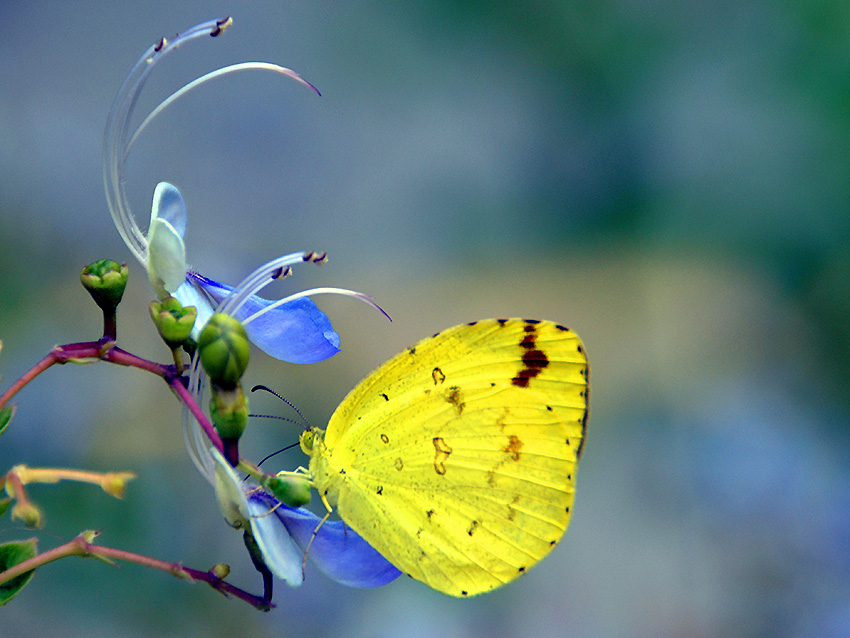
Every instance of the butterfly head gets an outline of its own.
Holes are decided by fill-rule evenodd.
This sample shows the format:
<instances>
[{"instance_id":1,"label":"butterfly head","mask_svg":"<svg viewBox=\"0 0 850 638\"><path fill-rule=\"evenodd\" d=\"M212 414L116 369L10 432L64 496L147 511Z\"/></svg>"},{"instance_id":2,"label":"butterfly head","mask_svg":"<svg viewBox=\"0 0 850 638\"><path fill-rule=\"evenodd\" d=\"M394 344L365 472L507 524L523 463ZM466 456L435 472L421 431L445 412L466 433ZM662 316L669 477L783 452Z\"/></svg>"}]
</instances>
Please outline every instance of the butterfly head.
<instances>
[{"instance_id":1,"label":"butterfly head","mask_svg":"<svg viewBox=\"0 0 850 638\"><path fill-rule=\"evenodd\" d=\"M300 447L305 454L312 457L320 452L321 448L324 447L323 439L325 431L319 428L312 427L303 431L299 438Z\"/></svg>"}]
</instances>

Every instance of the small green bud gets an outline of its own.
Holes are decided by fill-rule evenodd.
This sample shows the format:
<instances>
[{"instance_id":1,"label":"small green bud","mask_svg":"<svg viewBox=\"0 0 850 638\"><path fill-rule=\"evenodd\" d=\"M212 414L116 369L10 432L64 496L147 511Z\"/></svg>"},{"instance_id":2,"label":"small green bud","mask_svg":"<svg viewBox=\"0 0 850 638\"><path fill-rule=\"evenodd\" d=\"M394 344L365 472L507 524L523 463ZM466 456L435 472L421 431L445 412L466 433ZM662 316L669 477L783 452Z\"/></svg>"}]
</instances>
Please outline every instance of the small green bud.
<instances>
[{"instance_id":1,"label":"small green bud","mask_svg":"<svg viewBox=\"0 0 850 638\"><path fill-rule=\"evenodd\" d=\"M122 299L128 278L128 264L121 265L114 261L105 259L95 262L85 267L80 274L81 281L99 307L105 312L114 313L115 309Z\"/></svg>"},{"instance_id":2,"label":"small green bud","mask_svg":"<svg viewBox=\"0 0 850 638\"><path fill-rule=\"evenodd\" d=\"M311 501L310 484L309 480L305 477L288 475L290 476L281 476L271 477L266 481L265 485L274 495L281 502L291 507L299 507L307 504Z\"/></svg>"},{"instance_id":3,"label":"small green bud","mask_svg":"<svg viewBox=\"0 0 850 638\"><path fill-rule=\"evenodd\" d=\"M210 319L201 332L198 343L202 365L213 382L222 386L231 386L237 383L243 374L247 366L249 358L249 342L244 328L238 320L222 313L216 313Z\"/></svg>"},{"instance_id":4,"label":"small green bud","mask_svg":"<svg viewBox=\"0 0 850 638\"><path fill-rule=\"evenodd\" d=\"M237 440L242 434L248 422L248 400L243 393L241 387L237 384L233 389L223 389L213 384L212 389L212 397L210 401L210 411L213 423L222 439Z\"/></svg>"},{"instance_id":5,"label":"small green bud","mask_svg":"<svg viewBox=\"0 0 850 638\"><path fill-rule=\"evenodd\" d=\"M168 347L173 350L180 347L189 339L197 314L196 308L192 306L184 307L173 297L169 296L160 302L154 301L150 303L150 313L160 335Z\"/></svg>"}]
</instances>

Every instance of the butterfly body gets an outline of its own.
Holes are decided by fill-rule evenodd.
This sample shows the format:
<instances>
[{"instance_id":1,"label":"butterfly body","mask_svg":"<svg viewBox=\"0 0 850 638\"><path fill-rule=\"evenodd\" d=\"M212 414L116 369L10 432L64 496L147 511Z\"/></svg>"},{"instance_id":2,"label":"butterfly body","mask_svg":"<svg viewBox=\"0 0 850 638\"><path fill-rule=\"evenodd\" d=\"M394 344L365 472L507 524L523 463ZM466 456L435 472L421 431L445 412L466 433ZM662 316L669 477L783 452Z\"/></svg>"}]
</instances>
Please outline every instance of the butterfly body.
<instances>
[{"instance_id":1,"label":"butterfly body","mask_svg":"<svg viewBox=\"0 0 850 638\"><path fill-rule=\"evenodd\" d=\"M573 502L577 464L584 439L588 409L588 364L579 336L556 323L510 319L481 321L448 329L395 356L359 384L333 414L326 431L312 429L304 449L311 454L310 471L315 488L340 517L400 570L438 590L454 596L472 596L509 582L543 559L567 529Z\"/></svg>"}]
</instances>

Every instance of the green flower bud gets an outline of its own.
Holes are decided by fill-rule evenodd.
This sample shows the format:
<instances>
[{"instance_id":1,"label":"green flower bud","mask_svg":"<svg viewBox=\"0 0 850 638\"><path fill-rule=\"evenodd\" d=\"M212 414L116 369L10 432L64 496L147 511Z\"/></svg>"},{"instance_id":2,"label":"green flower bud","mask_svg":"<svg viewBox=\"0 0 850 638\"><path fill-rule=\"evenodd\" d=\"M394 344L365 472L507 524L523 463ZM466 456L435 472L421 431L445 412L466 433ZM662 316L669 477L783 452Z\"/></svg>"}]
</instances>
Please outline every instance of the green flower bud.
<instances>
[{"instance_id":1,"label":"green flower bud","mask_svg":"<svg viewBox=\"0 0 850 638\"><path fill-rule=\"evenodd\" d=\"M160 335L168 347L173 350L183 345L190 336L197 314L196 308L192 306L184 307L173 297L169 296L160 302L154 301L150 303L150 313Z\"/></svg>"},{"instance_id":2,"label":"green flower bud","mask_svg":"<svg viewBox=\"0 0 850 638\"><path fill-rule=\"evenodd\" d=\"M310 484L309 480L305 477L288 475L289 476L281 476L271 477L266 481L265 485L274 495L281 502L291 507L299 507L307 504L311 501Z\"/></svg>"},{"instance_id":3,"label":"green flower bud","mask_svg":"<svg viewBox=\"0 0 850 638\"><path fill-rule=\"evenodd\" d=\"M81 281L99 307L105 312L113 314L123 295L128 277L128 268L127 264L121 265L114 261L103 259L95 262L85 267L80 274Z\"/></svg>"},{"instance_id":4,"label":"green flower bud","mask_svg":"<svg viewBox=\"0 0 850 638\"><path fill-rule=\"evenodd\" d=\"M210 403L210 410L212 421L222 439L231 440L237 440L242 434L248 422L248 400L243 393L241 387L237 385L231 389L224 389L213 384L211 389L213 394Z\"/></svg>"},{"instance_id":5,"label":"green flower bud","mask_svg":"<svg viewBox=\"0 0 850 638\"><path fill-rule=\"evenodd\" d=\"M244 328L238 320L222 313L217 313L212 316L202 331L198 341L201 363L213 382L224 387L231 386L237 383L243 374L247 366L249 358L249 342Z\"/></svg>"}]
</instances>

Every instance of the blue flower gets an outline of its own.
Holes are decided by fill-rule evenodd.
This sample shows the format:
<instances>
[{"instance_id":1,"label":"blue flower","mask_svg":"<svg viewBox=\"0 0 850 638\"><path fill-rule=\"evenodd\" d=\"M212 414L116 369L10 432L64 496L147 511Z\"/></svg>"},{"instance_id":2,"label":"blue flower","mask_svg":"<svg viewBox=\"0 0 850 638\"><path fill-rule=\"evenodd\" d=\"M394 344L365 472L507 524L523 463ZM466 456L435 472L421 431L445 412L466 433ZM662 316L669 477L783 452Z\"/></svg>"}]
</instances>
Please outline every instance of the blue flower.
<instances>
[{"instance_id":1,"label":"blue flower","mask_svg":"<svg viewBox=\"0 0 850 638\"><path fill-rule=\"evenodd\" d=\"M233 72L252 69L267 70L282 74L316 90L293 71L273 64L254 62L238 64L219 69L190 82L156 107L130 136L129 124L137 99L151 71L164 57L184 43L203 36L218 36L232 23L229 19L199 24L169 42L164 39L147 50L125 79L109 114L104 141L104 178L108 207L121 236L137 260L145 267L153 289L160 298L173 295L184 305L194 305L198 312L195 328L199 331L214 312L222 312L239 319L253 342L273 357L295 363L314 363L328 358L339 350L340 340L328 319L307 295L338 294L360 300L382 311L366 294L328 287L303 291L272 302L257 295L267 284L289 275L297 264L325 262L325 254L301 252L285 255L260 266L234 288L203 276L188 267L184 240L188 219L185 203L178 189L165 181L156 186L147 235L141 231L130 209L124 187L124 169L127 156L135 140L156 115L182 95L209 80ZM302 582L302 558L315 532L315 538L307 554L309 559L336 581L355 587L381 586L396 578L400 573L358 535L338 521L319 526L320 518L307 510L288 508L259 488L247 488L216 448L211 448L204 432L184 403L183 428L188 453L199 470L214 487L222 514L231 525L251 532L267 566L277 576L296 586ZM187 387L197 405L203 405L204 376L196 354L191 367Z\"/></svg>"},{"instance_id":2,"label":"blue flower","mask_svg":"<svg viewBox=\"0 0 850 638\"><path fill-rule=\"evenodd\" d=\"M264 561L272 573L292 586L299 586L303 581L302 563L304 555L326 575L337 582L351 587L366 588L382 586L396 579L402 573L342 521L327 521L319 527L321 520L317 515L303 508L291 508L282 504L262 489L241 483L235 472L214 448L211 453L215 461L216 491L222 513L232 526L244 529L248 527L262 553Z\"/></svg>"},{"instance_id":3,"label":"blue flower","mask_svg":"<svg viewBox=\"0 0 850 638\"><path fill-rule=\"evenodd\" d=\"M161 299L173 294L184 306L195 306L198 312L193 334L195 338L216 309L232 291L232 287L215 281L187 268L184 240L187 224L187 211L182 195L175 186L162 181L155 189L148 235L147 272L152 286ZM304 364L322 361L339 351L340 340L327 317L309 298L302 296L281 304L253 295L232 315L244 324L250 340L273 357L289 362ZM287 267L304 262L304 254L289 256ZM269 282L274 272L273 267L269 273ZM316 260L316 255L311 255L309 260Z\"/></svg>"},{"instance_id":4,"label":"blue flower","mask_svg":"<svg viewBox=\"0 0 850 638\"><path fill-rule=\"evenodd\" d=\"M155 116L182 95L209 80L243 70L266 70L285 75L315 90L295 72L277 65L255 62L232 65L207 74L191 82L166 99L146 117L131 136L129 124L137 100L151 71L165 56L186 42L205 35L220 35L230 24L230 20L206 22L191 29L168 42L164 39L146 51L122 84L109 115L104 141L104 179L108 206L121 236L138 261L145 267L154 290L161 299L172 294L184 305L196 305L198 312L196 331L201 329L218 304L228 295L232 288L196 273L187 267L184 239L187 223L186 206L178 189L165 181L157 185L154 195L150 223L147 235L141 231L129 206L124 187L124 171L126 159L134 141ZM271 356L293 363L313 363L324 360L339 351L340 341L327 316L302 292L288 301L274 302L257 297L244 300L232 315L244 322L249 338ZM362 294L334 289L317 289L311 293L333 292L366 299ZM307 261L321 262L311 253L305 253L287 261L288 265L305 261L304 256L311 255Z\"/></svg>"}]
</instances>

